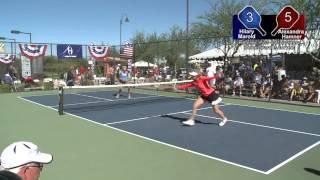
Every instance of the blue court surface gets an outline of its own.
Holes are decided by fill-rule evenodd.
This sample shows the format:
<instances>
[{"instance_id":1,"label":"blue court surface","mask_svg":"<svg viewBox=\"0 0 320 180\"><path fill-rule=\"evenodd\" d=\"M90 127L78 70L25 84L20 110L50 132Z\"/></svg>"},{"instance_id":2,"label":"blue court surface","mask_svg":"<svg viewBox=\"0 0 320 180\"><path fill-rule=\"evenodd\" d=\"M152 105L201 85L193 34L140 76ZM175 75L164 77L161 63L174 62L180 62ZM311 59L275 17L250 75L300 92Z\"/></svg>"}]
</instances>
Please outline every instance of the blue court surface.
<instances>
[{"instance_id":1,"label":"blue court surface","mask_svg":"<svg viewBox=\"0 0 320 180\"><path fill-rule=\"evenodd\" d=\"M222 104L221 108L225 113L229 120L225 126L221 127L218 126L219 120L207 103L197 112L196 125L192 127L183 126L180 122L186 120L190 115L193 102L192 99L147 95L143 94L133 94L133 98L129 100L125 94L118 99L114 99L113 92L89 92L87 93L80 93L66 94L64 105L66 114L70 114L74 116L142 138L205 157L265 174L269 174L288 163L295 158L314 147L320 144L320 115L303 113L295 112L259 108L228 104ZM57 95L44 95L42 96L36 96L22 97L27 101L36 103L53 109L57 109L58 99Z\"/></svg>"}]
</instances>

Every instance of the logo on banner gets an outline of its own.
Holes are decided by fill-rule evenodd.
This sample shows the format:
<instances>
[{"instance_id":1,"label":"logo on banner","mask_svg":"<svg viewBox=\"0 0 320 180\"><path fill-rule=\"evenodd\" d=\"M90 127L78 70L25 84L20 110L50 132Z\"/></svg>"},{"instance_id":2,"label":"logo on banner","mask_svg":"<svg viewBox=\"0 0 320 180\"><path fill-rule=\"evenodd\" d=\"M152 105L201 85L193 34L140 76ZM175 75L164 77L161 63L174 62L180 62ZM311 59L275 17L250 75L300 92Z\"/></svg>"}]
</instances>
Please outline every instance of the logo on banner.
<instances>
[{"instance_id":1,"label":"logo on banner","mask_svg":"<svg viewBox=\"0 0 320 180\"><path fill-rule=\"evenodd\" d=\"M70 58L82 58L82 45L72 45L58 44L57 47L57 54L59 59Z\"/></svg>"},{"instance_id":2,"label":"logo on banner","mask_svg":"<svg viewBox=\"0 0 320 180\"><path fill-rule=\"evenodd\" d=\"M271 39L294 40L299 40L304 39L305 28L304 15L300 15L300 13L290 5L287 5L282 8L277 15L260 15L256 9L252 6L247 6L242 9L238 14L233 16L233 39L241 40L252 39Z\"/></svg>"},{"instance_id":3,"label":"logo on banner","mask_svg":"<svg viewBox=\"0 0 320 180\"><path fill-rule=\"evenodd\" d=\"M105 46L99 46L91 45L93 46L88 46L89 52L94 59L97 60L104 60L104 57L105 59L108 55L109 51L109 47Z\"/></svg>"},{"instance_id":4,"label":"logo on banner","mask_svg":"<svg viewBox=\"0 0 320 180\"><path fill-rule=\"evenodd\" d=\"M19 47L22 55L28 57L30 59L36 58L37 57L44 56L47 48L47 45L43 45L27 44L19 44Z\"/></svg>"}]
</instances>

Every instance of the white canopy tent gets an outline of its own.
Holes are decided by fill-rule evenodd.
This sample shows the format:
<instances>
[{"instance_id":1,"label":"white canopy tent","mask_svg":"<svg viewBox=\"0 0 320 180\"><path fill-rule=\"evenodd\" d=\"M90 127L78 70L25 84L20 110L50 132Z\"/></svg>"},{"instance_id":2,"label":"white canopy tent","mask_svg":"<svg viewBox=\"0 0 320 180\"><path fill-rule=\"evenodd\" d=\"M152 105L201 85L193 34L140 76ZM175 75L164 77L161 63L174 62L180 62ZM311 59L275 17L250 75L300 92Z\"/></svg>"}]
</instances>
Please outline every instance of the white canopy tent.
<instances>
[{"instance_id":1,"label":"white canopy tent","mask_svg":"<svg viewBox=\"0 0 320 180\"><path fill-rule=\"evenodd\" d=\"M150 63L149 63L145 61L137 61L139 62L135 62L132 66L137 67L153 67L157 65Z\"/></svg>"},{"instance_id":2,"label":"white canopy tent","mask_svg":"<svg viewBox=\"0 0 320 180\"><path fill-rule=\"evenodd\" d=\"M256 48L250 48L245 44L240 46L237 51L238 52L234 53L235 49L230 49L226 48L228 50L227 53L227 57L237 57L246 56L263 55L267 56L271 54L281 54L285 53L292 54L302 54L315 51L319 45L319 41L315 40L311 40L310 43L309 49L307 49L308 42L306 38L305 40L301 41L303 42L295 41L299 43L297 43L286 48L282 47L284 46L286 42L282 40L278 40L268 41L262 42L263 46L257 45L252 47L258 47ZM189 57L190 61L193 62L193 60L210 59L218 58L220 57L224 57L225 55L224 51L225 51L225 46L219 46L221 47L214 48L195 55ZM290 45L290 40L289 43Z\"/></svg>"},{"instance_id":3,"label":"white canopy tent","mask_svg":"<svg viewBox=\"0 0 320 180\"><path fill-rule=\"evenodd\" d=\"M203 60L197 59L193 59L188 62L190 64L202 63L206 62Z\"/></svg>"},{"instance_id":4,"label":"white canopy tent","mask_svg":"<svg viewBox=\"0 0 320 180\"><path fill-rule=\"evenodd\" d=\"M193 60L198 59L214 58L223 57L224 55L223 51L219 48L214 48L203 52L189 57L189 59Z\"/></svg>"}]
</instances>

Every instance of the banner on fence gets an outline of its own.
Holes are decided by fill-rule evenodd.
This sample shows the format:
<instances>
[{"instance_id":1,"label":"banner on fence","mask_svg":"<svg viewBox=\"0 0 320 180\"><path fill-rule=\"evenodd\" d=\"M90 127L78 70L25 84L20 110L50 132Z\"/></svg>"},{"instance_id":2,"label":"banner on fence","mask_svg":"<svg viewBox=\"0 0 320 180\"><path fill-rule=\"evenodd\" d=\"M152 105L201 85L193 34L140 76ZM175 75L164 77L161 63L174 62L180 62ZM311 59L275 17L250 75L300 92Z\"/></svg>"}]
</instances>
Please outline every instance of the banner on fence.
<instances>
[{"instance_id":1,"label":"banner on fence","mask_svg":"<svg viewBox=\"0 0 320 180\"><path fill-rule=\"evenodd\" d=\"M58 44L57 47L57 53L58 59L62 59L75 58L82 58L82 45L78 45L62 44Z\"/></svg>"}]
</instances>

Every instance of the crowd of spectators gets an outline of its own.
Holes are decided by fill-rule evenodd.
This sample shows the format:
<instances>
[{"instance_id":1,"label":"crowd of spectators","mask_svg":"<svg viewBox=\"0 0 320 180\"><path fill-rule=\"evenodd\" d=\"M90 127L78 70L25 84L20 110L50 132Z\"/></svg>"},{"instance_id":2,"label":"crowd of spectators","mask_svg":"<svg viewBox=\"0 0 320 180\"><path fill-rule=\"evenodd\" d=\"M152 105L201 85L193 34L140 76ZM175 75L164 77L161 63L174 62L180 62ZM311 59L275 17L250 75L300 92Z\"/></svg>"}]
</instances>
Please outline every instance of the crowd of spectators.
<instances>
[{"instance_id":1,"label":"crowd of spectators","mask_svg":"<svg viewBox=\"0 0 320 180\"><path fill-rule=\"evenodd\" d=\"M316 103L320 92L320 88L319 71L313 72L313 76L304 76L300 79L296 79L290 77L283 67L274 65L273 64L272 68L262 61L257 61L256 63L250 64L241 63L237 65L235 64L229 64L224 67L216 66L215 74L219 73L220 79L215 82L215 86L218 91L224 95L239 96L247 96L259 98L268 98L285 100L290 101L301 101L305 103L309 102ZM198 70L198 71L212 77L212 63L209 63L209 67L202 67L199 69L207 69L207 71ZM220 74L224 68L223 75ZM195 66L197 70L198 66Z\"/></svg>"},{"instance_id":2,"label":"crowd of spectators","mask_svg":"<svg viewBox=\"0 0 320 180\"><path fill-rule=\"evenodd\" d=\"M82 66L78 67L71 66L67 73L60 75L63 76L59 78L67 80L66 81L66 85L69 86L80 85L84 85L86 80L93 80L93 73L90 67L87 68Z\"/></svg>"}]
</instances>

